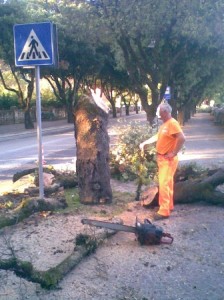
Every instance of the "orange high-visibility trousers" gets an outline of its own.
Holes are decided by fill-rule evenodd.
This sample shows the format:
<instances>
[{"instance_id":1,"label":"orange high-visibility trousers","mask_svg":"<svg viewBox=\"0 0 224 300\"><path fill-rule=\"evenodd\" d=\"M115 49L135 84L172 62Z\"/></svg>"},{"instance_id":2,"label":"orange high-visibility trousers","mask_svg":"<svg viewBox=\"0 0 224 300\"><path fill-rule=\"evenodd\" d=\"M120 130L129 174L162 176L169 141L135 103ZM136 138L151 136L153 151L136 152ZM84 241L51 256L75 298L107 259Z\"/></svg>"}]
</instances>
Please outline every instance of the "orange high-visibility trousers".
<instances>
[{"instance_id":1,"label":"orange high-visibility trousers","mask_svg":"<svg viewBox=\"0 0 224 300\"><path fill-rule=\"evenodd\" d=\"M176 155L173 159L168 159L161 155L157 156L157 161L159 172L158 171L159 185L159 209L158 213L164 216L168 216L170 215L170 211L173 210L174 206L173 197L174 179L174 175L176 171L178 163L178 158Z\"/></svg>"}]
</instances>

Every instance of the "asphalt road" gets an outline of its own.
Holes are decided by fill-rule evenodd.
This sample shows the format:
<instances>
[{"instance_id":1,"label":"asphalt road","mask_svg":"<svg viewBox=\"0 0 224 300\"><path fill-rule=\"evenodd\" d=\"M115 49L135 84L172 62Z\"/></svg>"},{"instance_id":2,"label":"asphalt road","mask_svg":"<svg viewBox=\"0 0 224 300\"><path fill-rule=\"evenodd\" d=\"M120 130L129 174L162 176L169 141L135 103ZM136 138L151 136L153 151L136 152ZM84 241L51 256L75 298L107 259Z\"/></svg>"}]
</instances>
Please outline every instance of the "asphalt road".
<instances>
[{"instance_id":1,"label":"asphalt road","mask_svg":"<svg viewBox=\"0 0 224 300\"><path fill-rule=\"evenodd\" d=\"M183 128L186 138L186 149L184 153L179 155L180 163L195 163L205 167L219 167L224 165L224 130L222 126L218 126L213 123L213 118L210 114L202 113L198 113L187 122ZM0 191L6 190L7 184L11 184L13 175L20 170L32 168L37 166L38 154L38 145L36 131L22 131L18 128L10 126L4 128L6 132L2 133L3 127L0 126ZM59 122L52 125L48 123L49 128L43 129L43 158L47 164L53 165L56 169L75 169L76 152L73 125ZM146 122L146 117L144 111L139 114L133 114L128 117L121 117L117 119L109 119L108 131L110 138L110 143L114 144L120 132L119 128L132 121L137 121ZM8 133L6 128L9 128Z\"/></svg>"},{"instance_id":2,"label":"asphalt road","mask_svg":"<svg viewBox=\"0 0 224 300\"><path fill-rule=\"evenodd\" d=\"M13 174L19 170L24 169L32 168L37 166L38 156L38 143L37 139L35 135L19 135L14 139L9 139L0 143L0 181L12 178ZM71 163L75 156L75 145L74 134L70 129L69 131L60 133L61 132L52 133L47 135L43 135L43 144L43 159L48 163L46 164L58 165L59 168L61 164Z\"/></svg>"},{"instance_id":3,"label":"asphalt road","mask_svg":"<svg viewBox=\"0 0 224 300\"><path fill-rule=\"evenodd\" d=\"M215 125L213 121L213 117L208 113L197 113L187 122L183 128L183 130L186 136L186 144L185 142L186 149L183 155L180 154L179 157L181 163L194 163L204 167L214 168L217 167L224 167L224 130L223 126Z\"/></svg>"},{"instance_id":4,"label":"asphalt road","mask_svg":"<svg viewBox=\"0 0 224 300\"><path fill-rule=\"evenodd\" d=\"M38 143L36 130L23 131L21 125L8 126L4 126L4 130L0 126L0 191L6 191L12 183L12 179L14 174L19 171L33 168L38 166ZM62 170L75 170L76 153L76 149L73 124L66 124L60 121L55 123L55 122L44 124L49 128L44 128L42 132L42 143L43 147L42 152L42 158L45 164L54 166L54 168ZM120 133L119 128L129 122L139 120L137 121L146 122L146 116L144 112L137 115L133 114L127 117L120 117L116 119L109 119L108 131L110 138L110 143L112 144L116 143L116 139Z\"/></svg>"}]
</instances>

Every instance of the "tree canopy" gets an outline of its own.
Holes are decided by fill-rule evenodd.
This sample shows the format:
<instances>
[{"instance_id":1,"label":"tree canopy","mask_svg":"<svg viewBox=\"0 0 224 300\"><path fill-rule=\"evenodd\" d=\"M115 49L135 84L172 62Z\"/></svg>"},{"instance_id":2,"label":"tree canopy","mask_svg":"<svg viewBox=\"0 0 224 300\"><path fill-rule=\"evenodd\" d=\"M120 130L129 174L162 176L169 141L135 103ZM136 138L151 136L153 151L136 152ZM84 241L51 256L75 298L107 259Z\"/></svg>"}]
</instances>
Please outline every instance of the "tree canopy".
<instances>
[{"instance_id":1,"label":"tree canopy","mask_svg":"<svg viewBox=\"0 0 224 300\"><path fill-rule=\"evenodd\" d=\"M191 109L205 97L211 97L217 93L223 80L224 46L224 22L223 18L224 4L222 0L179 0L118 0L114 1L106 0L59 1L55 0L47 1L39 0L23 1L9 0L0 4L0 28L4 35L0 37L0 58L7 64L13 64L14 57L12 28L14 23L23 23L49 21L54 22L58 27L59 63L59 68L44 68L42 74L50 83L58 99L67 106L69 111L76 103L79 94L86 87L92 87L99 81L105 90L112 89L121 93L127 90L138 95L147 114L148 120L152 122L158 105L163 97L167 86L171 86L171 104L177 109Z\"/></svg>"}]
</instances>

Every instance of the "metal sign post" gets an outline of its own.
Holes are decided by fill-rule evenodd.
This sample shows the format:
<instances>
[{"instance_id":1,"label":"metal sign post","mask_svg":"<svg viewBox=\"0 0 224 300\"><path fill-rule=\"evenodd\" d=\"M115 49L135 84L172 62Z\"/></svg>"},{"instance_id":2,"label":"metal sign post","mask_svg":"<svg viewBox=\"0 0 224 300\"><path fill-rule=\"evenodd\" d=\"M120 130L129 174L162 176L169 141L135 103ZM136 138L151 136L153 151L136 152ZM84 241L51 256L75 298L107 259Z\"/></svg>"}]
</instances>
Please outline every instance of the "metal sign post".
<instances>
[{"instance_id":1,"label":"metal sign post","mask_svg":"<svg viewBox=\"0 0 224 300\"><path fill-rule=\"evenodd\" d=\"M43 169L42 144L42 135L41 112L40 82L40 65L57 65L58 56L57 49L57 35L56 26L50 22L44 22L42 23L20 24L14 25L14 39L15 61L15 65L19 67L20 66L35 66L36 88L36 104L37 128L38 150L39 178L39 193L40 199L44 197Z\"/></svg>"},{"instance_id":2,"label":"metal sign post","mask_svg":"<svg viewBox=\"0 0 224 300\"><path fill-rule=\"evenodd\" d=\"M40 198L43 198L44 196L44 192L43 173L43 169L42 150L42 129L41 110L41 106L40 87L40 67L38 66L35 67L36 87L36 109L37 125L37 129L38 149L38 153L39 173L39 194Z\"/></svg>"}]
</instances>

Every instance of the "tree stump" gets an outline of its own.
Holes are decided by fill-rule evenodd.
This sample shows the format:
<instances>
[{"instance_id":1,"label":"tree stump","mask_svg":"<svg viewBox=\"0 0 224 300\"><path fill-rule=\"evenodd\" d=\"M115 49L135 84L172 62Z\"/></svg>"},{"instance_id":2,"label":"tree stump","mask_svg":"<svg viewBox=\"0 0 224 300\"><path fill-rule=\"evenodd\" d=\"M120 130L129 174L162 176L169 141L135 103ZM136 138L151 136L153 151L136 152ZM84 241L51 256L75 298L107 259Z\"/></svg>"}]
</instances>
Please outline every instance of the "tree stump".
<instances>
[{"instance_id":1,"label":"tree stump","mask_svg":"<svg viewBox=\"0 0 224 300\"><path fill-rule=\"evenodd\" d=\"M109 116L107 112L102 109L97 105L92 96L83 95L75 109L74 114L75 133L77 153L76 170L79 190L80 202L84 204L91 204L112 203L112 191L110 183L109 154L109 136L107 130L108 120Z\"/></svg>"}]
</instances>

